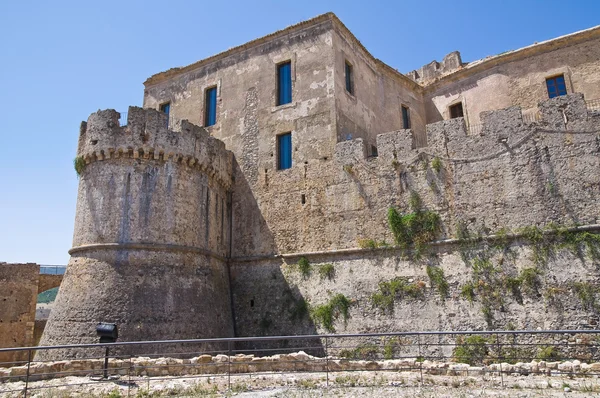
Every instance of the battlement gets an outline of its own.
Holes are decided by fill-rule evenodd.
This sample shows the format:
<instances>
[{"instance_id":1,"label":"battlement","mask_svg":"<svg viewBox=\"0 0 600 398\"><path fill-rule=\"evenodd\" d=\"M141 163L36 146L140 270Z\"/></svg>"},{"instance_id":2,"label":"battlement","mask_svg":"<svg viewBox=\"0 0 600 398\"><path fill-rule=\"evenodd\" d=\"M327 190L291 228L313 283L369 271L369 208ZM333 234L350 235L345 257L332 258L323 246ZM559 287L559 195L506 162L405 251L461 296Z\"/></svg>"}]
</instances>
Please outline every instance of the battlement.
<instances>
[{"instance_id":1,"label":"battlement","mask_svg":"<svg viewBox=\"0 0 600 398\"><path fill-rule=\"evenodd\" d=\"M225 148L225 144L212 136L203 128L184 120L174 126L168 126L168 115L153 109L145 109L131 106L128 112L126 126L119 126L120 113L112 109L98 111L90 115L87 122L81 124L77 155L82 157L87 164L107 159L124 157L138 159L151 159L163 161L169 160L202 170L226 188L231 187L232 177L233 154Z\"/></svg>"},{"instance_id":2,"label":"battlement","mask_svg":"<svg viewBox=\"0 0 600 398\"><path fill-rule=\"evenodd\" d=\"M543 101L538 106L538 113L535 118L524 118L521 108L517 106L481 113L481 125L469 126L463 117L433 123L426 126L427 146L416 149L416 138L412 130L400 130L377 135L377 146L378 158L386 163L392 160L410 160L422 152L450 160L461 161L482 159L505 152L527 140L537 133L545 134L551 136L556 132L573 133L574 137L570 138L570 142L578 141L578 136L592 134L596 131L600 122L600 113L588 110L583 95L576 93ZM362 139L337 143L335 153L335 160L346 165L367 158L367 148ZM562 139L554 134L554 138L548 137L547 139Z\"/></svg>"},{"instance_id":3,"label":"battlement","mask_svg":"<svg viewBox=\"0 0 600 398\"><path fill-rule=\"evenodd\" d=\"M439 77L455 71L462 67L463 65L460 53L461 52L455 51L446 55L441 62L433 61L428 64L423 66L417 70L414 70L406 74L411 79L419 83L431 81Z\"/></svg>"}]
</instances>

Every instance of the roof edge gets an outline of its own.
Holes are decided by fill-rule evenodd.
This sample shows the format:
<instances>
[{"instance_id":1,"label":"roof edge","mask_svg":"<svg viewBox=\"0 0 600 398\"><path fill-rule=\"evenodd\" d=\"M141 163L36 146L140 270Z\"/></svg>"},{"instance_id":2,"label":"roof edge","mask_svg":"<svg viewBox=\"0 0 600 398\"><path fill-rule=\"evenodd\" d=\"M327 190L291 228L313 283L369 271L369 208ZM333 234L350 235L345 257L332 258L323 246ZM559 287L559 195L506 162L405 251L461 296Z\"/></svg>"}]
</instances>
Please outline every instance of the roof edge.
<instances>
[{"instance_id":1,"label":"roof edge","mask_svg":"<svg viewBox=\"0 0 600 398\"><path fill-rule=\"evenodd\" d=\"M259 45L269 41L303 29L307 27L313 26L326 21L339 20L333 12L328 12L309 19L292 25L285 28L234 47L222 52L195 62L185 66L172 68L155 74L151 76L143 83L145 87L151 86L162 82L174 76L185 73L242 51Z\"/></svg>"},{"instance_id":2,"label":"roof edge","mask_svg":"<svg viewBox=\"0 0 600 398\"><path fill-rule=\"evenodd\" d=\"M430 92L438 89L446 83L452 82L497 66L503 64L518 61L531 56L537 55L554 50L600 38L600 24L593 27L554 38L537 43L514 50L508 51L492 56L473 61L465 64L461 68L423 84L424 91Z\"/></svg>"}]
</instances>

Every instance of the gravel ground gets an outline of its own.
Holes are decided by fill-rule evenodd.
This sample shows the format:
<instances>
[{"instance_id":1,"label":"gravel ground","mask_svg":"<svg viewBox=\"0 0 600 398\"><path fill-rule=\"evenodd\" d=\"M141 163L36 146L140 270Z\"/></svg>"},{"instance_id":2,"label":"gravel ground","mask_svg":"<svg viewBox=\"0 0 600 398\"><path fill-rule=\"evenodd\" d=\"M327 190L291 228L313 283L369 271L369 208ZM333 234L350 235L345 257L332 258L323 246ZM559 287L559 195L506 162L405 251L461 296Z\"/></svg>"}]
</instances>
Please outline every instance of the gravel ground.
<instances>
[{"instance_id":1,"label":"gravel ground","mask_svg":"<svg viewBox=\"0 0 600 398\"><path fill-rule=\"evenodd\" d=\"M72 377L29 383L29 397L47 398L90 397L116 398L123 397L216 397L225 396L248 397L374 397L428 397L432 398L455 397L567 397L572 398L600 396L600 379L534 376L504 376L502 380L498 375L473 377L424 375L422 384L420 374L415 372L374 372L346 372L330 373L328 386L326 375L321 373L268 374L232 375L229 385L227 376L214 376L198 378L176 378L172 377L158 378L137 377L130 382L126 377L105 381L92 380L88 377ZM23 397L24 382L0 383L0 397Z\"/></svg>"}]
</instances>

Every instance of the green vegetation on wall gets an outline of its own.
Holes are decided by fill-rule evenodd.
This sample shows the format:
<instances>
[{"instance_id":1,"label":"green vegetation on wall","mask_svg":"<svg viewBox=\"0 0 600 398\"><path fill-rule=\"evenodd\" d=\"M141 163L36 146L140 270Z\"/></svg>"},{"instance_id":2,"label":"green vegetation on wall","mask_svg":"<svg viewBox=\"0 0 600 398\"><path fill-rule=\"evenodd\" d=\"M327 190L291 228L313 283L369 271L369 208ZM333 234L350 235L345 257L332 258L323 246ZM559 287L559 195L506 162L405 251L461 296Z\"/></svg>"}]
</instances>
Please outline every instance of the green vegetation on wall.
<instances>
[{"instance_id":1,"label":"green vegetation on wall","mask_svg":"<svg viewBox=\"0 0 600 398\"><path fill-rule=\"evenodd\" d=\"M417 193L413 191L409 201L409 205L412 212L402 215L395 208L390 207L388 211L388 222L394 237L395 242L402 250L406 250L412 247L415 258L421 257L426 246L426 244L434 240L440 231L441 227L441 220L439 214L426 210L422 210L422 203L421 199Z\"/></svg>"},{"instance_id":2,"label":"green vegetation on wall","mask_svg":"<svg viewBox=\"0 0 600 398\"><path fill-rule=\"evenodd\" d=\"M86 164L84 159L82 156L79 156L75 157L73 162L74 164L74 168L78 177L80 177L84 170L86 166Z\"/></svg>"},{"instance_id":3,"label":"green vegetation on wall","mask_svg":"<svg viewBox=\"0 0 600 398\"><path fill-rule=\"evenodd\" d=\"M342 315L345 323L349 317L349 308L352 302L344 295L340 293L334 296L325 304L319 305L314 307L310 310L311 316L314 322L323 326L328 332L335 332L334 322Z\"/></svg>"},{"instance_id":4,"label":"green vegetation on wall","mask_svg":"<svg viewBox=\"0 0 600 398\"><path fill-rule=\"evenodd\" d=\"M407 278L397 277L387 282L380 282L379 285L378 291L371 296L371 301L374 307L376 307L383 311L393 312L394 302L396 299L411 298L415 299L423 297L423 291L425 287L425 282L421 281L413 282L408 282Z\"/></svg>"}]
</instances>

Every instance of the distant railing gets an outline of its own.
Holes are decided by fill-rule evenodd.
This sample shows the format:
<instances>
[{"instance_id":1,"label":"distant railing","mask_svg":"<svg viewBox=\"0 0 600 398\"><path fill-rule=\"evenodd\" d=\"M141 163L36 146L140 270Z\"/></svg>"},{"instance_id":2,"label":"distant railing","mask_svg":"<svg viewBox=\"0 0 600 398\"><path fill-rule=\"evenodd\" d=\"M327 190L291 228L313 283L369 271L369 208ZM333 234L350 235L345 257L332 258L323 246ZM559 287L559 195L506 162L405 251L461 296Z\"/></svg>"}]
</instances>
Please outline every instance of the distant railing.
<instances>
[{"instance_id":1,"label":"distant railing","mask_svg":"<svg viewBox=\"0 0 600 398\"><path fill-rule=\"evenodd\" d=\"M172 114L169 114L168 122L168 126L171 130L172 129L180 124L182 119L175 118ZM122 127L127 125L128 113L129 112L119 112L120 116L119 121L120 126Z\"/></svg>"},{"instance_id":2,"label":"distant railing","mask_svg":"<svg viewBox=\"0 0 600 398\"><path fill-rule=\"evenodd\" d=\"M469 124L467 128L468 131L467 132L468 135L480 135L482 131L483 125L484 124L479 123L477 124Z\"/></svg>"},{"instance_id":3,"label":"distant railing","mask_svg":"<svg viewBox=\"0 0 600 398\"><path fill-rule=\"evenodd\" d=\"M596 99L586 100L586 106L588 110L593 111L600 111L600 98L598 99Z\"/></svg>"},{"instance_id":4,"label":"distant railing","mask_svg":"<svg viewBox=\"0 0 600 398\"><path fill-rule=\"evenodd\" d=\"M66 269L66 265L40 265L40 274L61 275L65 273Z\"/></svg>"},{"instance_id":5,"label":"distant railing","mask_svg":"<svg viewBox=\"0 0 600 398\"><path fill-rule=\"evenodd\" d=\"M541 114L537 108L532 109L534 110L529 110L522 112L522 121L525 123L531 123L541 121Z\"/></svg>"},{"instance_id":6,"label":"distant railing","mask_svg":"<svg viewBox=\"0 0 600 398\"><path fill-rule=\"evenodd\" d=\"M127 125L128 113L129 112L119 112L120 116L119 123L120 121L120 126L122 127Z\"/></svg>"},{"instance_id":7,"label":"distant railing","mask_svg":"<svg viewBox=\"0 0 600 398\"><path fill-rule=\"evenodd\" d=\"M566 378L586 378L600 390L600 330L524 330L520 331L442 331L325 335L285 336L131 342L0 349L0 394L19 394L24 397L35 393L74 392L81 394L91 384L107 383L119 393L114 396L147 396L153 387L186 379L188 389L210 386L217 393L255 388L253 380L277 377L281 380L293 378L308 378L307 383L297 384L296 388L327 388L359 385L351 372L363 372L361 378L369 371L376 371L378 384L382 378L397 377L399 371L417 385L422 385L435 376L451 377L456 383L473 382L509 387L525 376L539 376L556 381ZM177 396L187 396L182 390ZM403 384L385 384L395 387ZM188 384L194 379L198 381L194 384Z\"/></svg>"}]
</instances>

